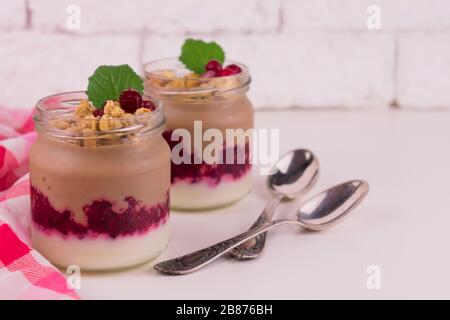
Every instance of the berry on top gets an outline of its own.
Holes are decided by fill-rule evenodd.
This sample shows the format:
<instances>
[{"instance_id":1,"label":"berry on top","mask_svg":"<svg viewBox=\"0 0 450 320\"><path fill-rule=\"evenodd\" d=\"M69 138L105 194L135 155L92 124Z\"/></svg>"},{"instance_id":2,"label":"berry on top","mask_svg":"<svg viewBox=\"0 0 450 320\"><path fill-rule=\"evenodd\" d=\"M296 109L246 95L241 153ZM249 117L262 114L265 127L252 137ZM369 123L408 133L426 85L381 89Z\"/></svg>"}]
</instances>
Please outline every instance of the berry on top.
<instances>
[{"instance_id":1,"label":"berry on top","mask_svg":"<svg viewBox=\"0 0 450 320\"><path fill-rule=\"evenodd\" d=\"M227 76L235 75L242 72L242 68L235 64L231 64L223 68L219 61L215 60L210 60L205 66L205 71L202 75L202 77L209 78Z\"/></svg>"},{"instance_id":2,"label":"berry on top","mask_svg":"<svg viewBox=\"0 0 450 320\"><path fill-rule=\"evenodd\" d=\"M125 90L120 94L119 101L121 107L125 112L133 114L137 109L141 107L142 103L142 97L140 93L134 90L130 89L126 90Z\"/></svg>"},{"instance_id":3,"label":"berry on top","mask_svg":"<svg viewBox=\"0 0 450 320\"><path fill-rule=\"evenodd\" d=\"M233 74L237 74L241 72L242 72L241 66L240 68L239 66L235 64L231 64L226 67L226 69L227 69L231 70Z\"/></svg>"},{"instance_id":4,"label":"berry on top","mask_svg":"<svg viewBox=\"0 0 450 320\"><path fill-rule=\"evenodd\" d=\"M151 100L143 100L141 106L142 108L146 108L151 110L152 111L156 110L156 106L154 104Z\"/></svg>"},{"instance_id":5,"label":"berry on top","mask_svg":"<svg viewBox=\"0 0 450 320\"><path fill-rule=\"evenodd\" d=\"M214 71L215 73L219 73L222 69L222 67L219 61L215 60L211 60L206 64L205 69L207 71Z\"/></svg>"}]
</instances>

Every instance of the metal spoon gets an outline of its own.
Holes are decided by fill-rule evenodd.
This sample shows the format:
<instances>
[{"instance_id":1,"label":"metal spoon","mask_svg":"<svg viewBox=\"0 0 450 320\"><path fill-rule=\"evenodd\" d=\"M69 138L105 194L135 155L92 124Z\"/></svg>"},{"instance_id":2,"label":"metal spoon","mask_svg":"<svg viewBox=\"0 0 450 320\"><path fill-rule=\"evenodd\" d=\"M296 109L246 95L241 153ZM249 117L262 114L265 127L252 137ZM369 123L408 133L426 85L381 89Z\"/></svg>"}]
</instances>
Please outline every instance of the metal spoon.
<instances>
[{"instance_id":1,"label":"metal spoon","mask_svg":"<svg viewBox=\"0 0 450 320\"><path fill-rule=\"evenodd\" d=\"M291 200L301 196L308 192L314 185L317 181L319 174L319 163L317 159L311 151L304 149L297 149L287 153L280 158L274 166L273 171L275 173L267 177L266 184L268 189L274 196L267 204L263 211L252 226L249 228L251 229L271 220L279 203L284 199ZM265 245L266 233L262 233L232 250L229 254L233 257L240 260L254 259L260 256Z\"/></svg>"},{"instance_id":2,"label":"metal spoon","mask_svg":"<svg viewBox=\"0 0 450 320\"><path fill-rule=\"evenodd\" d=\"M317 231L326 229L340 222L361 202L368 192L369 187L367 182L360 180L354 180L333 187L322 192L309 199L300 208L297 214L297 220L292 220L282 219L266 222L241 234L211 246L183 256L156 264L154 268L160 272L177 275L190 273L199 269L212 262L253 237L266 231L276 226L286 224L295 224L307 229Z\"/></svg>"}]
</instances>

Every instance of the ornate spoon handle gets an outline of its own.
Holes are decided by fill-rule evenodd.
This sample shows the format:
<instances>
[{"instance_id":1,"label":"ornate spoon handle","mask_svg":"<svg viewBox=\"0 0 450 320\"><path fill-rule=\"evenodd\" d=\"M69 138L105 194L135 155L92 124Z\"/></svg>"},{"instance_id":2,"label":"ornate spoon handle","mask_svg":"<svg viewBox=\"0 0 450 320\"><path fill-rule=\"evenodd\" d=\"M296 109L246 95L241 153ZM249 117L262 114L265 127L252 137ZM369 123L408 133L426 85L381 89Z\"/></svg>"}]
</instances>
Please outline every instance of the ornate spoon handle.
<instances>
[{"instance_id":1,"label":"ornate spoon handle","mask_svg":"<svg viewBox=\"0 0 450 320\"><path fill-rule=\"evenodd\" d=\"M275 226L287 223L297 223L297 221L287 220L280 220L268 221L256 227L236 236L213 245L195 252L184 255L177 258L161 262L155 265L154 267L157 271L165 273L178 275L190 273L199 269L227 253L235 247L241 244L255 236L268 230Z\"/></svg>"},{"instance_id":2,"label":"ornate spoon handle","mask_svg":"<svg viewBox=\"0 0 450 320\"><path fill-rule=\"evenodd\" d=\"M259 257L265 245L267 232L265 232L260 234L240 245L232 249L229 254L233 257L239 260L243 260L252 259ZM263 211L252 226L251 225L250 230L265 223L266 222L271 220L278 205L284 196L281 195L277 195L270 200L267 204Z\"/></svg>"}]
</instances>

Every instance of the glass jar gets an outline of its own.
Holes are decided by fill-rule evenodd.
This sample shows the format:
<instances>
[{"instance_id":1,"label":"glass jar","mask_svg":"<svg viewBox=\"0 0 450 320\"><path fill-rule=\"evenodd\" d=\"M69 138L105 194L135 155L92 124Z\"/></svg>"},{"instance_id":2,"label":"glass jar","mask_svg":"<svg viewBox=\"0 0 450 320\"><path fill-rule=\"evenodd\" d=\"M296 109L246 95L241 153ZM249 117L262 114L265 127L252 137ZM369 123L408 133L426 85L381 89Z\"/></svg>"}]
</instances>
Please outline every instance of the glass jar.
<instances>
[{"instance_id":1,"label":"glass jar","mask_svg":"<svg viewBox=\"0 0 450 320\"><path fill-rule=\"evenodd\" d=\"M246 94L249 88L250 80L248 68L244 64L228 61L224 64L238 64L243 71L235 75L211 78L204 78L190 74L177 59L163 59L145 64L145 89L146 93L157 97L163 101L168 122L164 136L172 149L171 186L171 204L173 209L190 210L212 209L230 204L244 197L251 190L251 170L250 151L253 125L253 107ZM211 133L220 133L223 139L221 147L217 151L218 157L210 161L205 161L207 146L216 139L207 134L208 128ZM176 147L180 142L184 143L184 149L181 153L183 160L174 161ZM190 136L190 142L186 145L187 136L180 134L180 129L187 131ZM234 131L235 137L227 136L227 131ZM236 156L232 159L228 158L228 153Z\"/></svg>"},{"instance_id":2,"label":"glass jar","mask_svg":"<svg viewBox=\"0 0 450 320\"><path fill-rule=\"evenodd\" d=\"M161 103L155 102L156 110L136 118L136 122L132 126L106 131L96 131L90 134L57 129L54 122L70 117L81 100L88 100L85 92L69 92L43 98L37 103L34 121L38 137L31 150L30 159L31 211L32 215L31 234L33 247L53 263L59 266L77 265L81 268L92 270L121 268L145 262L159 255L167 246L169 239L168 220L169 216L170 150L161 135L166 122Z\"/></svg>"}]
</instances>

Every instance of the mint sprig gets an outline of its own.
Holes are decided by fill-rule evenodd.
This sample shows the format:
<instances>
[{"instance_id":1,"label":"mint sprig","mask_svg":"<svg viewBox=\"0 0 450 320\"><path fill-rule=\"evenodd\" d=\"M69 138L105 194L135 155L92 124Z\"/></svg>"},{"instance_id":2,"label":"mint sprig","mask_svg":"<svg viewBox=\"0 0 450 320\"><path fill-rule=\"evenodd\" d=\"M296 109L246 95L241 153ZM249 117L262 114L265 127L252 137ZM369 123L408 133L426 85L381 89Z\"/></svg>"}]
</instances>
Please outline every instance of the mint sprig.
<instances>
[{"instance_id":1,"label":"mint sprig","mask_svg":"<svg viewBox=\"0 0 450 320\"><path fill-rule=\"evenodd\" d=\"M129 65L123 64L125 65L111 66L103 65L98 67L95 71L93 75L90 76L87 91L87 95L89 99L96 108L102 108L104 104L107 100L113 100L118 101L122 91L131 88L142 94L144 87L143 80Z\"/></svg>"},{"instance_id":2,"label":"mint sprig","mask_svg":"<svg viewBox=\"0 0 450 320\"><path fill-rule=\"evenodd\" d=\"M207 42L200 40L191 39L187 39L183 44L181 54L179 60L190 70L197 74L203 74L205 71L205 65L211 60L218 60L222 65L225 60L225 54L223 49L215 42Z\"/></svg>"}]
</instances>

